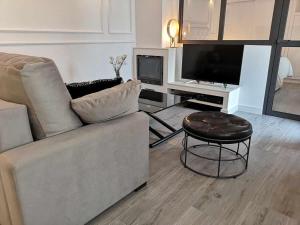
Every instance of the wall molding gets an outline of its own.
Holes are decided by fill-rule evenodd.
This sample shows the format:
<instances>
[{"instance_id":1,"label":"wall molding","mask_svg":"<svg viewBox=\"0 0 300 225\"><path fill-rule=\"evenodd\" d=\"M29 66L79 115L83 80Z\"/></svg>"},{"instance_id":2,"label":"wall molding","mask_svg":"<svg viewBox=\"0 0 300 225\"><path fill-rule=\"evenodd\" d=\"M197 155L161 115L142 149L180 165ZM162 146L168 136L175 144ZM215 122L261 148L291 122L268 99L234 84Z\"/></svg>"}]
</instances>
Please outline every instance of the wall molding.
<instances>
[{"instance_id":1,"label":"wall molding","mask_svg":"<svg viewBox=\"0 0 300 225\"><path fill-rule=\"evenodd\" d=\"M104 26L103 21L104 23L104 7L103 0L97 0L98 13L98 17L99 21L101 21L99 29L92 30L88 29L48 29L40 28L42 29L22 28L17 28L19 27L11 28L6 28L0 27L0 33L51 33L56 34L54 33L67 34L104 34L103 28Z\"/></svg>"},{"instance_id":2,"label":"wall molding","mask_svg":"<svg viewBox=\"0 0 300 225\"><path fill-rule=\"evenodd\" d=\"M124 44L128 43L128 44L132 43L133 44L137 42L134 40L104 40L96 41L92 40L88 40L86 41L47 41L29 42L0 42L0 46L17 46L36 45L78 45L85 44L83 45L90 44Z\"/></svg>"},{"instance_id":3,"label":"wall molding","mask_svg":"<svg viewBox=\"0 0 300 225\"><path fill-rule=\"evenodd\" d=\"M132 34L133 32L133 11L134 13L133 4L132 0L128 0L130 4L129 9L130 7L130 26L129 31L125 32L123 31L113 30L111 25L112 11L112 7L111 0L109 0L108 3L108 33L111 34L115 35L116 34Z\"/></svg>"},{"instance_id":4,"label":"wall molding","mask_svg":"<svg viewBox=\"0 0 300 225\"><path fill-rule=\"evenodd\" d=\"M0 28L0 32L3 33L60 33L83 34L104 34L104 33L103 29L97 30L82 30L64 29L41 29L17 28Z\"/></svg>"},{"instance_id":5,"label":"wall molding","mask_svg":"<svg viewBox=\"0 0 300 225\"><path fill-rule=\"evenodd\" d=\"M110 23L109 18L110 14L109 3L110 0L97 0L93 3L97 3L99 10L94 11L93 17L99 17L101 22L101 26L98 30L72 29L49 29L45 28L41 29L32 29L25 27L0 28L0 46L27 45L51 45L74 44L84 44L127 43L136 43L135 30L135 0L127 0L125 4L131 4L129 5L124 5L125 10L127 11L123 18L126 19L126 25L130 25L130 31L129 26L125 29L131 32L118 32L109 28ZM121 30L122 28L123 21L116 20L115 23L116 30L119 26ZM112 7L118 7L117 3ZM99 11L99 15L95 13ZM119 8L116 10L123 10ZM95 26L99 24L98 22Z\"/></svg>"}]
</instances>

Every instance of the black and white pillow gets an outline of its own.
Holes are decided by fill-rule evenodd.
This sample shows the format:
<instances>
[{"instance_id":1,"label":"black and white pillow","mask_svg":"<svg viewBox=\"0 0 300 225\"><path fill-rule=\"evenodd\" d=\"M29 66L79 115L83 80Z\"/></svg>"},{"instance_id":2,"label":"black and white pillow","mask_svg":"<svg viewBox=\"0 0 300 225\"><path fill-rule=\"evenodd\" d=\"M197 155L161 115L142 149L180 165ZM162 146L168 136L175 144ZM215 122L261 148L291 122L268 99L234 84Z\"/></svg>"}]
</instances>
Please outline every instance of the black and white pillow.
<instances>
[{"instance_id":1,"label":"black and white pillow","mask_svg":"<svg viewBox=\"0 0 300 225\"><path fill-rule=\"evenodd\" d=\"M74 99L100 91L119 85L122 83L122 78L116 78L112 79L102 79L86 82L82 82L66 84L66 86L72 98Z\"/></svg>"}]
</instances>

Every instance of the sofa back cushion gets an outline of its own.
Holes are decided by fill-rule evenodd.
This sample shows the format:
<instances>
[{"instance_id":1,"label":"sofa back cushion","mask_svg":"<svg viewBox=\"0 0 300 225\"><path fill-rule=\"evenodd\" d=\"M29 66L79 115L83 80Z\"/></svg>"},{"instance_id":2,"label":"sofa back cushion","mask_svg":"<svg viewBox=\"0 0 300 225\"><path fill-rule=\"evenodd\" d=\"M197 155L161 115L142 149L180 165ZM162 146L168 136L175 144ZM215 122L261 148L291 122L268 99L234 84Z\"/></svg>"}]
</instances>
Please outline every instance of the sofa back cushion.
<instances>
[{"instance_id":1,"label":"sofa back cushion","mask_svg":"<svg viewBox=\"0 0 300 225\"><path fill-rule=\"evenodd\" d=\"M70 105L71 97L64 83L54 62L50 59L12 54L0 53L0 98L6 101L22 104L27 106L31 128L34 138L38 140L72 130L82 126L80 119L77 116L72 110Z\"/></svg>"}]
</instances>

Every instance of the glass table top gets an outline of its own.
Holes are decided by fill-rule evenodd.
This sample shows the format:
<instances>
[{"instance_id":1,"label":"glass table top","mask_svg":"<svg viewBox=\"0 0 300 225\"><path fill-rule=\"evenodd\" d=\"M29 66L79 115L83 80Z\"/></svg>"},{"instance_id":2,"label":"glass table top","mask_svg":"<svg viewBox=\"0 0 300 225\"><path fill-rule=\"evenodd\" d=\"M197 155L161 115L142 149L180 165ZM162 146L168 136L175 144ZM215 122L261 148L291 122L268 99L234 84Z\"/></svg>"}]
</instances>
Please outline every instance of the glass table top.
<instances>
[{"instance_id":1,"label":"glass table top","mask_svg":"<svg viewBox=\"0 0 300 225\"><path fill-rule=\"evenodd\" d=\"M187 100L186 97L181 96L172 94L166 93L157 92L152 90L143 89L141 92L139 99L139 109L142 111L149 113L156 113L163 110L179 104L182 103Z\"/></svg>"}]
</instances>

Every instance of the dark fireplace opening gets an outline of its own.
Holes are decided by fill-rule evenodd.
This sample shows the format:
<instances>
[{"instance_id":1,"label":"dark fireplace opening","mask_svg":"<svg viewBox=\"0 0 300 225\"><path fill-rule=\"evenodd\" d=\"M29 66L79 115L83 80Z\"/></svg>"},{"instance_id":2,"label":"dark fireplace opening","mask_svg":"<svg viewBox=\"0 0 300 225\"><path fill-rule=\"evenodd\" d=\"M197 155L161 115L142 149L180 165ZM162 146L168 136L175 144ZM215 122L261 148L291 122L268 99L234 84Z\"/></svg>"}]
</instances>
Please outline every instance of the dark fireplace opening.
<instances>
[{"instance_id":1,"label":"dark fireplace opening","mask_svg":"<svg viewBox=\"0 0 300 225\"><path fill-rule=\"evenodd\" d=\"M141 55L137 55L137 78L143 82L144 83L158 85L163 85L163 56L157 56Z\"/></svg>"}]
</instances>

